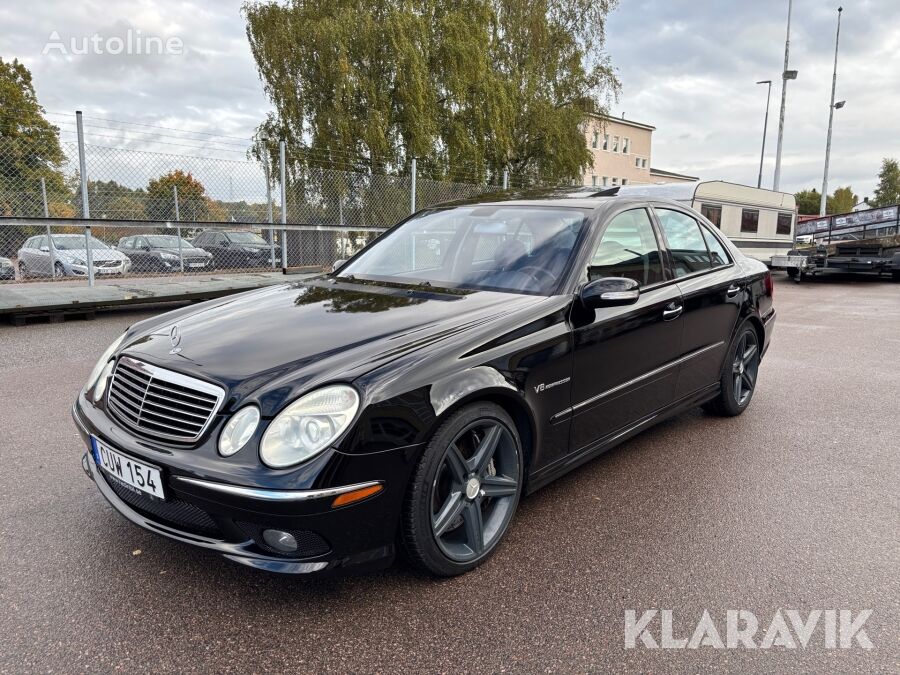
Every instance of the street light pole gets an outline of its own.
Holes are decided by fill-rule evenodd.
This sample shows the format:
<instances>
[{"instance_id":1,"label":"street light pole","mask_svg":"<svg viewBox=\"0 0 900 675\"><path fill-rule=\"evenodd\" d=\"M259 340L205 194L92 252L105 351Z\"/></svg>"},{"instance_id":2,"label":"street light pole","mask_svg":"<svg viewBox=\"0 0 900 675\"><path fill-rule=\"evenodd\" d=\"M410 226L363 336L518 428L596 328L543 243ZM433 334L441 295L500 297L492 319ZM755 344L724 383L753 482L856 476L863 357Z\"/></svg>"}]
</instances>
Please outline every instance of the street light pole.
<instances>
[{"instance_id":1,"label":"street light pole","mask_svg":"<svg viewBox=\"0 0 900 675\"><path fill-rule=\"evenodd\" d=\"M842 12L842 7L838 7L838 18L835 47L835 53L831 95L829 109L829 117L826 146L823 183L820 201L820 210L819 215L824 216L826 212L828 185L828 179L830 156L832 133L834 110L843 107L845 101L835 102L836 76L837 70L840 27Z\"/></svg>"},{"instance_id":2,"label":"street light pole","mask_svg":"<svg viewBox=\"0 0 900 675\"><path fill-rule=\"evenodd\" d=\"M770 80L765 80L761 81L758 81L757 84L767 84L768 86L766 110L765 115L760 164L757 187L761 188L762 177L764 160L766 139L770 100L772 81Z\"/></svg>"},{"instance_id":3,"label":"street light pole","mask_svg":"<svg viewBox=\"0 0 900 675\"><path fill-rule=\"evenodd\" d=\"M773 190L778 191L780 186L781 164L786 103L786 91L788 79L796 79L796 71L789 71L789 56L790 28L792 9L792 0L789 1L786 39L785 46L785 50L784 67L782 75L782 84L781 103L779 119L779 126L773 184ZM791 78L789 72L793 75Z\"/></svg>"}]
</instances>

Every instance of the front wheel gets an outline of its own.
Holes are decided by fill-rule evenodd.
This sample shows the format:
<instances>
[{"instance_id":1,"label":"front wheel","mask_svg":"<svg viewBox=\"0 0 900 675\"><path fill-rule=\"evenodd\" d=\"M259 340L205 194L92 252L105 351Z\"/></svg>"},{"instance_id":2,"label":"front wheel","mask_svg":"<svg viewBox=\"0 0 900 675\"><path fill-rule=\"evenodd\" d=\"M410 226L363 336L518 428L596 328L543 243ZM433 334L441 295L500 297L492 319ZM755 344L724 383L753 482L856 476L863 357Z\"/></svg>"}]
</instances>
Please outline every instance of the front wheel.
<instances>
[{"instance_id":1,"label":"front wheel","mask_svg":"<svg viewBox=\"0 0 900 675\"><path fill-rule=\"evenodd\" d=\"M757 381L761 354L758 333L751 323L745 322L739 330L729 349L720 382L720 392L717 397L704 405L705 410L723 416L735 416L740 414L748 407L753 395Z\"/></svg>"},{"instance_id":2,"label":"front wheel","mask_svg":"<svg viewBox=\"0 0 900 675\"><path fill-rule=\"evenodd\" d=\"M439 427L429 443L415 470L404 506L402 534L404 547L411 561L420 568L439 576L459 575L481 564L494 552L505 535L517 507L523 484L523 451L515 425L503 409L494 404L483 402L461 408Z\"/></svg>"}]
</instances>

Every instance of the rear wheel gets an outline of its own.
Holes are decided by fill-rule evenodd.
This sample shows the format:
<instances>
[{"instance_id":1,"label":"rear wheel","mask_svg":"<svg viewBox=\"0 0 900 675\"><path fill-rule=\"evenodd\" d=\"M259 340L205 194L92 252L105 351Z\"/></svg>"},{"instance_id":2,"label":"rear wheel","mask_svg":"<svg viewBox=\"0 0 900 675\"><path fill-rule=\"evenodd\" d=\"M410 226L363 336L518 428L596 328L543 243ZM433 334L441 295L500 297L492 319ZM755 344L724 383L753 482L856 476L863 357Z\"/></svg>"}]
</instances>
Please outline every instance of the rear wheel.
<instances>
[{"instance_id":1,"label":"rear wheel","mask_svg":"<svg viewBox=\"0 0 900 675\"><path fill-rule=\"evenodd\" d=\"M18 261L19 278L22 279L28 278L30 274L25 263L22 261Z\"/></svg>"},{"instance_id":2,"label":"rear wheel","mask_svg":"<svg viewBox=\"0 0 900 675\"><path fill-rule=\"evenodd\" d=\"M54 277L65 277L65 270L63 264L60 262L56 262L54 266Z\"/></svg>"},{"instance_id":3,"label":"rear wheel","mask_svg":"<svg viewBox=\"0 0 900 675\"><path fill-rule=\"evenodd\" d=\"M523 479L523 453L515 425L502 408L490 403L477 403L462 408L441 425L429 443L417 467L407 494L403 517L403 543L409 558L419 567L438 576L454 576L470 570L484 562L496 549L506 533L519 502Z\"/></svg>"},{"instance_id":4,"label":"rear wheel","mask_svg":"<svg viewBox=\"0 0 900 675\"><path fill-rule=\"evenodd\" d=\"M761 353L757 331L750 322L745 322L738 331L727 355L720 382L720 392L717 397L704 405L705 410L723 416L735 416L741 414L748 406L754 393L757 380Z\"/></svg>"}]
</instances>

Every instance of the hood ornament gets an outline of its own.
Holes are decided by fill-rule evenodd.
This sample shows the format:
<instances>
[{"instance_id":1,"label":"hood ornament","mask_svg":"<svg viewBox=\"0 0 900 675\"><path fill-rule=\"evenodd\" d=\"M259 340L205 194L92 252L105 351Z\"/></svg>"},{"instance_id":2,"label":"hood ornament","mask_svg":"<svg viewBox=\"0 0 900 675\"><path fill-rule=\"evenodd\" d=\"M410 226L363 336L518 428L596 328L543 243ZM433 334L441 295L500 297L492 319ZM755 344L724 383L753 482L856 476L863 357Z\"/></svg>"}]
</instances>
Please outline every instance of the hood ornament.
<instances>
[{"instance_id":1,"label":"hood ornament","mask_svg":"<svg viewBox=\"0 0 900 675\"><path fill-rule=\"evenodd\" d=\"M182 337L179 328L177 324L172 326L169 335L170 341L173 347L169 353L172 354L179 354L182 350L179 346Z\"/></svg>"}]
</instances>

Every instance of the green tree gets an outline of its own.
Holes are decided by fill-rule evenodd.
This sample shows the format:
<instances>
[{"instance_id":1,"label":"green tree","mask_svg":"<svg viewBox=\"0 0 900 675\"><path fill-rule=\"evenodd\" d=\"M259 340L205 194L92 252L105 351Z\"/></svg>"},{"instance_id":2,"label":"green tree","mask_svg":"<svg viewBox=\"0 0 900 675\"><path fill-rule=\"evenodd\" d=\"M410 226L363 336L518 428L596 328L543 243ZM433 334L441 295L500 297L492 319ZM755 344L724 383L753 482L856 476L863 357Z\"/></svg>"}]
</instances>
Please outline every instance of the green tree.
<instances>
[{"instance_id":1,"label":"green tree","mask_svg":"<svg viewBox=\"0 0 900 675\"><path fill-rule=\"evenodd\" d=\"M369 172L404 170L414 155L423 174L435 178L462 178L498 182L504 169L551 183L577 178L592 159L579 126L588 112L602 114L620 86L604 49L606 16L617 0L460 0L451 3L434 0L372 0L368 2L291 0L284 5L273 1L249 2L243 6L249 40L261 80L275 109L260 127L261 136L285 140L294 148L309 144L309 152L290 163L294 184L302 183L304 168L314 160L331 166ZM350 187L333 180L328 190L338 194ZM274 142L266 147L274 160ZM333 195L321 195L330 204ZM321 193L321 184L310 188Z\"/></svg>"},{"instance_id":2,"label":"green tree","mask_svg":"<svg viewBox=\"0 0 900 675\"><path fill-rule=\"evenodd\" d=\"M890 158L883 158L882 165L878 177L879 181L870 204L876 207L891 205L900 203L900 167L897 160Z\"/></svg>"},{"instance_id":3,"label":"green tree","mask_svg":"<svg viewBox=\"0 0 900 675\"><path fill-rule=\"evenodd\" d=\"M838 214L850 212L859 201L859 197L854 194L851 186L837 188L827 199L827 206L826 211L830 214Z\"/></svg>"},{"instance_id":4,"label":"green tree","mask_svg":"<svg viewBox=\"0 0 900 675\"><path fill-rule=\"evenodd\" d=\"M814 188L800 191L795 194L796 202L799 214L804 215L814 215L819 213L821 194Z\"/></svg>"},{"instance_id":5,"label":"green tree","mask_svg":"<svg viewBox=\"0 0 900 675\"><path fill-rule=\"evenodd\" d=\"M16 59L10 62L0 59L0 215L37 216L43 215L40 179L45 179L49 201L67 203L72 198L60 169L66 158L59 143L59 130L45 119L45 111L38 101L34 88L30 71Z\"/></svg>"},{"instance_id":6,"label":"green tree","mask_svg":"<svg viewBox=\"0 0 900 675\"><path fill-rule=\"evenodd\" d=\"M174 197L174 189L177 185L179 216L182 221L210 221L211 201L206 194L205 188L202 183L191 175L180 170L174 170L156 179L150 180L147 190L146 217L151 220L174 221L176 216Z\"/></svg>"},{"instance_id":7,"label":"green tree","mask_svg":"<svg viewBox=\"0 0 900 675\"><path fill-rule=\"evenodd\" d=\"M90 208L92 217L105 219L128 220L140 220L145 218L145 204L147 200L147 194L142 188L134 189L121 185L114 181L88 181L88 192L90 199Z\"/></svg>"}]
</instances>

